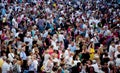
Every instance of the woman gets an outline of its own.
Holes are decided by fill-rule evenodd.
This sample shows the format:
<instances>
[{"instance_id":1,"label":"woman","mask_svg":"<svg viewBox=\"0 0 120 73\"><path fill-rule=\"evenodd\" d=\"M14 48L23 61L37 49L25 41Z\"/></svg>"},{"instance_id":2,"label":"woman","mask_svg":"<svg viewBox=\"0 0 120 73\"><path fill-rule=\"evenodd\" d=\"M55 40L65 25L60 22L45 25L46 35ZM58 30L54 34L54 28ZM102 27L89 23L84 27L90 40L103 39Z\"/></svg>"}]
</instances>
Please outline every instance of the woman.
<instances>
[{"instance_id":1,"label":"woman","mask_svg":"<svg viewBox=\"0 0 120 73\"><path fill-rule=\"evenodd\" d=\"M8 53L8 57L11 63L12 62L13 62L15 55L12 49L11 48L9 55Z\"/></svg>"},{"instance_id":2,"label":"woman","mask_svg":"<svg viewBox=\"0 0 120 73\"><path fill-rule=\"evenodd\" d=\"M95 44L91 43L89 49L90 56L90 60L93 60L94 58L95 48L94 50L94 45Z\"/></svg>"},{"instance_id":3,"label":"woman","mask_svg":"<svg viewBox=\"0 0 120 73\"><path fill-rule=\"evenodd\" d=\"M44 69L45 67L44 71L50 73L52 72L53 64L52 57L50 57L46 62L44 65L45 66Z\"/></svg>"},{"instance_id":4,"label":"woman","mask_svg":"<svg viewBox=\"0 0 120 73\"><path fill-rule=\"evenodd\" d=\"M53 46L49 46L48 51L49 54L52 55L54 53Z\"/></svg>"}]
</instances>

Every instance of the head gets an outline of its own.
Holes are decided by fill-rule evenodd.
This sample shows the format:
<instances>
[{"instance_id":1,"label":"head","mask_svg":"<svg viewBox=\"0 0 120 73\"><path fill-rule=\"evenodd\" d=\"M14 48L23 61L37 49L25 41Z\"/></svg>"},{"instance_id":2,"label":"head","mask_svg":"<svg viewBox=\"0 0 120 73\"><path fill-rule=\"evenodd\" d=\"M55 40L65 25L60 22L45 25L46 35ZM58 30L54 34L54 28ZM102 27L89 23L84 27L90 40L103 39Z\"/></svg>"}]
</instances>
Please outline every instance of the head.
<instances>
[{"instance_id":1,"label":"head","mask_svg":"<svg viewBox=\"0 0 120 73\"><path fill-rule=\"evenodd\" d=\"M118 53L117 58L120 58L120 54L119 55Z\"/></svg>"},{"instance_id":2,"label":"head","mask_svg":"<svg viewBox=\"0 0 120 73\"><path fill-rule=\"evenodd\" d=\"M118 46L117 49L120 53L120 46Z\"/></svg>"}]
</instances>

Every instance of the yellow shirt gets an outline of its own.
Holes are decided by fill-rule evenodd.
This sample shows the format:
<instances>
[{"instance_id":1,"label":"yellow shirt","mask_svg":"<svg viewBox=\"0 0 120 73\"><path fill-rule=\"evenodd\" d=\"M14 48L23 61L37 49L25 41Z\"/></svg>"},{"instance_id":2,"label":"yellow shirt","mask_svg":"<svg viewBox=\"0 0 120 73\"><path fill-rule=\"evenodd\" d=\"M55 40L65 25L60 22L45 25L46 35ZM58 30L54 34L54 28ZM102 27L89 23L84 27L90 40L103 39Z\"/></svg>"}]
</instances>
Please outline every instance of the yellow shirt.
<instances>
[{"instance_id":1,"label":"yellow shirt","mask_svg":"<svg viewBox=\"0 0 120 73\"><path fill-rule=\"evenodd\" d=\"M3 59L0 59L0 68L1 68L4 62Z\"/></svg>"},{"instance_id":2,"label":"yellow shirt","mask_svg":"<svg viewBox=\"0 0 120 73\"><path fill-rule=\"evenodd\" d=\"M90 48L90 60L93 60L94 59L94 55L95 51L94 48Z\"/></svg>"}]
</instances>

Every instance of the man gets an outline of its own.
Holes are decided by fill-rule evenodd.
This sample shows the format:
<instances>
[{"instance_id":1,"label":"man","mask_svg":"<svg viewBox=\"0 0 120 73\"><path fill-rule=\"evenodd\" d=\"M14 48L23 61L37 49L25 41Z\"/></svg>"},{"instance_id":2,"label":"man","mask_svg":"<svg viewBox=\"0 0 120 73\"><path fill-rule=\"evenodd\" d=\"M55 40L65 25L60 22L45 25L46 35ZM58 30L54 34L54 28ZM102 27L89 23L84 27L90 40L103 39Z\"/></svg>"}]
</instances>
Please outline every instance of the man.
<instances>
[{"instance_id":1,"label":"man","mask_svg":"<svg viewBox=\"0 0 120 73\"><path fill-rule=\"evenodd\" d=\"M37 56L33 55L31 60L28 64L29 68L29 73L37 73L38 61L37 62L36 57Z\"/></svg>"},{"instance_id":2,"label":"man","mask_svg":"<svg viewBox=\"0 0 120 73\"><path fill-rule=\"evenodd\" d=\"M100 72L99 71L99 68L97 63L96 60L93 60L93 62L92 66L94 69L96 73Z\"/></svg>"},{"instance_id":3,"label":"man","mask_svg":"<svg viewBox=\"0 0 120 73\"><path fill-rule=\"evenodd\" d=\"M120 54L120 45L119 47L118 45L117 50L114 54L114 57L117 58L117 55Z\"/></svg>"},{"instance_id":4,"label":"man","mask_svg":"<svg viewBox=\"0 0 120 73\"><path fill-rule=\"evenodd\" d=\"M118 54L116 60L115 59L116 65L118 68L120 65L120 54Z\"/></svg>"},{"instance_id":5,"label":"man","mask_svg":"<svg viewBox=\"0 0 120 73\"><path fill-rule=\"evenodd\" d=\"M72 67L72 72L70 73L80 73L82 68L81 63L79 61L76 66Z\"/></svg>"},{"instance_id":6,"label":"man","mask_svg":"<svg viewBox=\"0 0 120 73\"><path fill-rule=\"evenodd\" d=\"M27 67L27 63L26 65L27 59L27 57L25 52L25 48L23 49L21 49L20 56L20 57L23 61L22 68L24 71Z\"/></svg>"},{"instance_id":7,"label":"man","mask_svg":"<svg viewBox=\"0 0 120 73\"><path fill-rule=\"evenodd\" d=\"M71 43L68 48L70 48L71 52L73 52L73 54L76 50L76 47L74 42L71 42Z\"/></svg>"},{"instance_id":8,"label":"man","mask_svg":"<svg viewBox=\"0 0 120 73\"><path fill-rule=\"evenodd\" d=\"M3 57L3 60L4 62L2 66L2 73L7 73L11 70L10 69L9 67L10 67L8 63L8 61L6 57Z\"/></svg>"}]
</instances>

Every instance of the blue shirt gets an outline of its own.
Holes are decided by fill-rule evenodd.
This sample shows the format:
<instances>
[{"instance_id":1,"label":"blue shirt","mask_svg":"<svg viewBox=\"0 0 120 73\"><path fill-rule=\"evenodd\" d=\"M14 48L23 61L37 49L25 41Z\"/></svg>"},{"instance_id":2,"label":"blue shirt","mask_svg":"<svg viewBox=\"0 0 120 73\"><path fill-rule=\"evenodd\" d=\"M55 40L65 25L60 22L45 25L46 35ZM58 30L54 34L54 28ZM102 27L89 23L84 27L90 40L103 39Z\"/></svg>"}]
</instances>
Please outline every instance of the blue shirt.
<instances>
[{"instance_id":1,"label":"blue shirt","mask_svg":"<svg viewBox=\"0 0 120 73\"><path fill-rule=\"evenodd\" d=\"M34 71L34 66L33 62L32 62L29 67L29 71Z\"/></svg>"},{"instance_id":2,"label":"blue shirt","mask_svg":"<svg viewBox=\"0 0 120 73\"><path fill-rule=\"evenodd\" d=\"M2 15L5 15L6 13L6 9L2 8L1 12L2 10Z\"/></svg>"},{"instance_id":3,"label":"blue shirt","mask_svg":"<svg viewBox=\"0 0 120 73\"><path fill-rule=\"evenodd\" d=\"M26 53L22 51L20 54L20 58L22 58L22 60L26 60L27 58Z\"/></svg>"},{"instance_id":4,"label":"blue shirt","mask_svg":"<svg viewBox=\"0 0 120 73\"><path fill-rule=\"evenodd\" d=\"M76 46L72 46L70 45L69 47L71 51L71 52L75 52L76 48Z\"/></svg>"}]
</instances>

